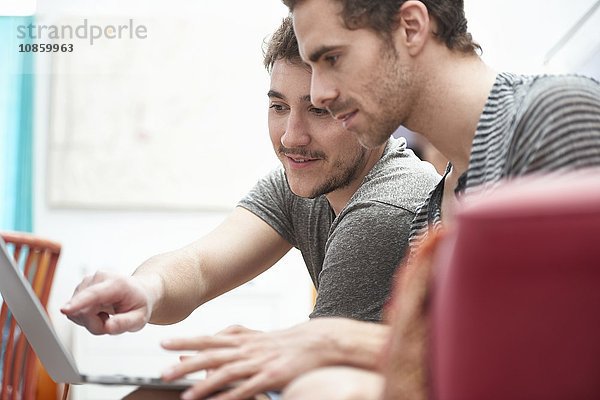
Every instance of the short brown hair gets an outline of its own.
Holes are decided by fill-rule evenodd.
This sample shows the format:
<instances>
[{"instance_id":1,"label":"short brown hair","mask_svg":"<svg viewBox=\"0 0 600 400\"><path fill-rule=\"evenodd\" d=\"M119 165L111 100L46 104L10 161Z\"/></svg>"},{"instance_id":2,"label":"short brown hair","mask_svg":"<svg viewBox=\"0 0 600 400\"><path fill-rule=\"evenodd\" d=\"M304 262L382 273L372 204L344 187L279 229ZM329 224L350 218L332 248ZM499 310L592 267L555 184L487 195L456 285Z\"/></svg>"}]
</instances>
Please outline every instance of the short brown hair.
<instances>
[{"instance_id":1,"label":"short brown hair","mask_svg":"<svg viewBox=\"0 0 600 400\"><path fill-rule=\"evenodd\" d=\"M293 29L292 18L289 16L283 19L280 26L272 35L268 41L264 44L263 48L264 58L263 63L268 72L271 72L273 66L276 61L282 59L295 64L304 64L300 56L297 40Z\"/></svg>"},{"instance_id":2,"label":"short brown hair","mask_svg":"<svg viewBox=\"0 0 600 400\"><path fill-rule=\"evenodd\" d=\"M435 34L449 49L469 53L481 52L481 46L472 40L472 36L467 30L467 22L464 12L464 0L420 0L426 7L430 15L437 22L437 30ZM337 0L343 6L342 16L348 29L368 28L380 34L385 38L389 38L391 33L397 26L396 13L406 0ZM281 0L292 12L296 5L302 2L302 0Z\"/></svg>"}]
</instances>

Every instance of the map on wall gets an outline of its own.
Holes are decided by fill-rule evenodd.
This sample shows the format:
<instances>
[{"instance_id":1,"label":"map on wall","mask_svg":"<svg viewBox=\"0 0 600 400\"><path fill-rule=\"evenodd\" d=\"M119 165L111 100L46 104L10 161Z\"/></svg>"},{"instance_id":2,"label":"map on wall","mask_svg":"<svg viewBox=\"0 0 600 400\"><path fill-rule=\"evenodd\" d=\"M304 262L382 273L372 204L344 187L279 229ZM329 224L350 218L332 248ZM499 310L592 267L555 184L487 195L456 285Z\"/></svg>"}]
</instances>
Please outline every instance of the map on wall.
<instances>
[{"instance_id":1,"label":"map on wall","mask_svg":"<svg viewBox=\"0 0 600 400\"><path fill-rule=\"evenodd\" d=\"M52 61L47 195L50 206L57 207L136 209L221 209L233 207L254 182L276 164L266 125L268 76L262 65L261 42L276 25L267 23L267 31L251 19L228 14L223 21L216 21L209 13L193 19L165 18L150 20L136 19L134 24L145 26L147 38L98 39L92 46L89 39L75 39L73 53L54 52ZM103 18L85 18L86 24L104 27L132 24L131 19ZM59 25L79 26L85 17L60 20Z\"/></svg>"}]
</instances>

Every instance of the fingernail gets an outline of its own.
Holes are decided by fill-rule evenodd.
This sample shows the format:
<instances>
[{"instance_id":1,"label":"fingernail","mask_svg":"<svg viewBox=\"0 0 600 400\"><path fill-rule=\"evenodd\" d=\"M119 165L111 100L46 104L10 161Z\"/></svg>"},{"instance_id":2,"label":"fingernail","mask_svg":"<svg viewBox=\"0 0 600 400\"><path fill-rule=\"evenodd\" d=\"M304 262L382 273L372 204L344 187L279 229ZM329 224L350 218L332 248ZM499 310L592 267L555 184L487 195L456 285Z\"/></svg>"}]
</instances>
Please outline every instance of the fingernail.
<instances>
[{"instance_id":1,"label":"fingernail","mask_svg":"<svg viewBox=\"0 0 600 400\"><path fill-rule=\"evenodd\" d=\"M171 339L165 339L161 341L161 346L169 346L173 344L171 343L173 343Z\"/></svg>"}]
</instances>

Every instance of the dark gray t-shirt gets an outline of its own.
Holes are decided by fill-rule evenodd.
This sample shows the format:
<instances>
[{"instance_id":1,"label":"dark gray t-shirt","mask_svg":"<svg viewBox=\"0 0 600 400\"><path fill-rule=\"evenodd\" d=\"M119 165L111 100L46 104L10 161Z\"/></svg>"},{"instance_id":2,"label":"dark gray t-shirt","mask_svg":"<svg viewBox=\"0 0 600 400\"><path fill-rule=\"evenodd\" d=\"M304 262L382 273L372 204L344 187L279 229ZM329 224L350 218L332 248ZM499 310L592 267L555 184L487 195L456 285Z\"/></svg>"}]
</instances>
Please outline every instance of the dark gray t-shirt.
<instances>
[{"instance_id":1,"label":"dark gray t-shirt","mask_svg":"<svg viewBox=\"0 0 600 400\"><path fill-rule=\"evenodd\" d=\"M404 139L389 141L382 157L365 178L363 182L337 218L324 195L311 199L304 198L294 195L288 186L283 168L278 168L259 181L239 205L254 213L270 225L291 244L300 250L318 294L315 307L310 317L344 317L369 321L380 321L383 306L388 296L393 273L406 251L410 225L418 207L440 178L431 165L421 161L411 151L406 149Z\"/></svg>"}]
</instances>

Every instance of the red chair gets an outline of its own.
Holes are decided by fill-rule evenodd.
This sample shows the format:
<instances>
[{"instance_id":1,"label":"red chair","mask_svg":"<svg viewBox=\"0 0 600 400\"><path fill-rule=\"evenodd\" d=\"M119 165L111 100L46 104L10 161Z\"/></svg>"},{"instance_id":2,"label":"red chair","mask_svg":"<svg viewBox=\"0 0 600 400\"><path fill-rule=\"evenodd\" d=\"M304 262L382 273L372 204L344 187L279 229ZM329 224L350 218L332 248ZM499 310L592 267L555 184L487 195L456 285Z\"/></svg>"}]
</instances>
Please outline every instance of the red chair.
<instances>
[{"instance_id":1,"label":"red chair","mask_svg":"<svg viewBox=\"0 0 600 400\"><path fill-rule=\"evenodd\" d=\"M38 398L47 399L56 397L56 387L51 384L49 389L45 372L27 341L25 336L21 334L15 320L11 316L6 304L2 303L0 314L0 349L5 348L0 361L3 366L2 370L0 400L15 400L19 399L30 400ZM23 272L27 277L43 306L47 306L54 275L61 249L60 244L26 233L6 232L0 234L9 247L13 252L14 259L23 267ZM45 382L45 387L40 385Z\"/></svg>"},{"instance_id":2,"label":"red chair","mask_svg":"<svg viewBox=\"0 0 600 400\"><path fill-rule=\"evenodd\" d=\"M582 177L532 178L507 184L491 196L473 199L458 213L452 229L436 251L431 315L430 370L430 397L441 400L498 399L600 399L600 173L593 173Z\"/></svg>"}]
</instances>

